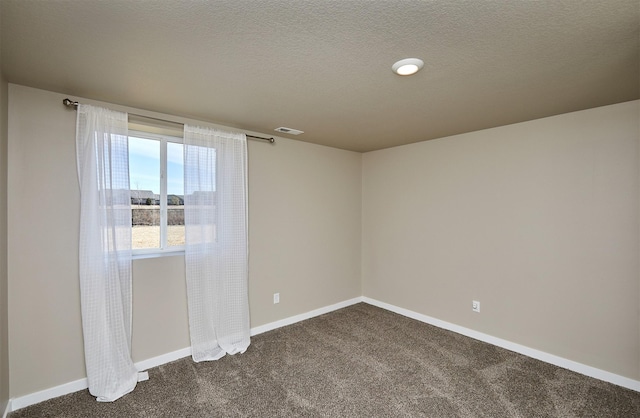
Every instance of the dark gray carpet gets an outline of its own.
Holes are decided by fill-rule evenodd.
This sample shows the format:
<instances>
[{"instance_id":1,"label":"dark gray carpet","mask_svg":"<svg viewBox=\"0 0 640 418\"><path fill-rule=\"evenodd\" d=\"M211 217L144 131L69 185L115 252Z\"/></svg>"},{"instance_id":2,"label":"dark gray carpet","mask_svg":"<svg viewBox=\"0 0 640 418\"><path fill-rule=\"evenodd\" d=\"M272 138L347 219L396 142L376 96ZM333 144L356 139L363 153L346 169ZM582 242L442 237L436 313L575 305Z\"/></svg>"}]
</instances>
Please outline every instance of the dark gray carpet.
<instances>
[{"instance_id":1,"label":"dark gray carpet","mask_svg":"<svg viewBox=\"0 0 640 418\"><path fill-rule=\"evenodd\" d=\"M134 392L113 403L98 403L84 390L10 413L9 418L38 417L640 417L640 393L590 378L362 303L254 337L246 353L211 362L197 364L186 358L150 370L150 380L139 384Z\"/></svg>"}]
</instances>

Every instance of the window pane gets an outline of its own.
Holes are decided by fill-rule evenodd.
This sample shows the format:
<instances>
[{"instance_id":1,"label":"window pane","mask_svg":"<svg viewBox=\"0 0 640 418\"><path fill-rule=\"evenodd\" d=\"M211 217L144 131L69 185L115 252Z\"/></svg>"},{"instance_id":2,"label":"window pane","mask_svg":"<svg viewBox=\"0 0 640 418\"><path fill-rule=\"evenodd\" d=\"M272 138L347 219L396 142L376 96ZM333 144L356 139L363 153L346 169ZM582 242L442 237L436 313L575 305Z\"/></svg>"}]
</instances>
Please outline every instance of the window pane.
<instances>
[{"instance_id":1,"label":"window pane","mask_svg":"<svg viewBox=\"0 0 640 418\"><path fill-rule=\"evenodd\" d=\"M160 208L159 204L160 182L160 142L156 140L129 137L129 162L132 209L132 249L160 248Z\"/></svg>"},{"instance_id":2,"label":"window pane","mask_svg":"<svg viewBox=\"0 0 640 418\"><path fill-rule=\"evenodd\" d=\"M167 142L167 216L168 214L167 236L168 246L179 246L185 244L184 203L184 191L183 148L182 144Z\"/></svg>"},{"instance_id":3,"label":"window pane","mask_svg":"<svg viewBox=\"0 0 640 418\"><path fill-rule=\"evenodd\" d=\"M187 215L190 221L189 229L190 239L193 244L208 243L212 240L217 242L217 197L216 193L217 153L215 148L196 145L186 145L185 158L187 162L187 167L185 187L185 196L189 204Z\"/></svg>"}]
</instances>

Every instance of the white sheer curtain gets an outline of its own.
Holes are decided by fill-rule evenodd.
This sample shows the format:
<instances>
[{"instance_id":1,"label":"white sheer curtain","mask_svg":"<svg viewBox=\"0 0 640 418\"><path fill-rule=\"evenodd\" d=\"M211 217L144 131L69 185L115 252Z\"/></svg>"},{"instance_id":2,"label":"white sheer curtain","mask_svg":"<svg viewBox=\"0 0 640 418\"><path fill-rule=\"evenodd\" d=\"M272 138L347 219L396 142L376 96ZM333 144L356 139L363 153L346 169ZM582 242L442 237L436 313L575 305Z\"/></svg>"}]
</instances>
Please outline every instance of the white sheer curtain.
<instances>
[{"instance_id":1,"label":"white sheer curtain","mask_svg":"<svg viewBox=\"0 0 640 418\"><path fill-rule=\"evenodd\" d=\"M193 361L217 360L225 355L244 352L250 344L250 332L248 298L247 194L247 149L246 136L204 128L184 125L184 172L185 256L188 308L192 354Z\"/></svg>"},{"instance_id":2,"label":"white sheer curtain","mask_svg":"<svg viewBox=\"0 0 640 418\"><path fill-rule=\"evenodd\" d=\"M82 320L86 366L89 390L100 401L113 401L135 389L138 378L137 371L131 359L132 284L131 279L131 213L129 183L127 114L106 109L79 104L77 112L76 139L77 164L81 196L81 209L79 255L79 264Z\"/></svg>"}]
</instances>

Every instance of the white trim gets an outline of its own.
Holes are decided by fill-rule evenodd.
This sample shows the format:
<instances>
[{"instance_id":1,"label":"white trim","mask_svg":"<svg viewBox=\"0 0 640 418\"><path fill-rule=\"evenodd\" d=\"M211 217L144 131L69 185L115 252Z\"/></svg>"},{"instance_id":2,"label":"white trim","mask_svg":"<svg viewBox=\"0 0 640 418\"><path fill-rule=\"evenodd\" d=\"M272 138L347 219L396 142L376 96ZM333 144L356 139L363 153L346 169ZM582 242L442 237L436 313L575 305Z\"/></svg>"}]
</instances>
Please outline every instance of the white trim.
<instances>
[{"instance_id":1,"label":"white trim","mask_svg":"<svg viewBox=\"0 0 640 418\"><path fill-rule=\"evenodd\" d=\"M2 416L2 418L6 418L9 412L11 412L11 409L12 401L13 400L9 399L5 408L4 412Z\"/></svg>"},{"instance_id":2,"label":"white trim","mask_svg":"<svg viewBox=\"0 0 640 418\"><path fill-rule=\"evenodd\" d=\"M299 322L308 319L356 304L364 301L362 296L324 307L313 310L308 312L290 317L253 328L251 330L251 336L253 336L272 330Z\"/></svg>"},{"instance_id":3,"label":"white trim","mask_svg":"<svg viewBox=\"0 0 640 418\"><path fill-rule=\"evenodd\" d=\"M155 258L161 257L176 256L184 256L185 253L184 246L178 246L176 247L170 247L170 250L152 249L140 249L132 250L132 260L140 259Z\"/></svg>"},{"instance_id":4,"label":"white trim","mask_svg":"<svg viewBox=\"0 0 640 418\"><path fill-rule=\"evenodd\" d=\"M551 364L591 377L636 391L640 393L640 381L625 377L590 366L570 360L551 354L502 339L425 315L373 299L366 297L362 297L363 302L391 311L410 318L478 340Z\"/></svg>"},{"instance_id":5,"label":"white trim","mask_svg":"<svg viewBox=\"0 0 640 418\"><path fill-rule=\"evenodd\" d=\"M11 412L46 400L82 390L87 389L88 385L87 379L83 378L75 381L70 382L57 386L33 393L12 399L11 404Z\"/></svg>"},{"instance_id":6,"label":"white trim","mask_svg":"<svg viewBox=\"0 0 640 418\"><path fill-rule=\"evenodd\" d=\"M135 363L136 368L140 371L142 371L168 363L191 355L191 347L187 347L182 349L181 349L145 360L140 361Z\"/></svg>"}]
</instances>

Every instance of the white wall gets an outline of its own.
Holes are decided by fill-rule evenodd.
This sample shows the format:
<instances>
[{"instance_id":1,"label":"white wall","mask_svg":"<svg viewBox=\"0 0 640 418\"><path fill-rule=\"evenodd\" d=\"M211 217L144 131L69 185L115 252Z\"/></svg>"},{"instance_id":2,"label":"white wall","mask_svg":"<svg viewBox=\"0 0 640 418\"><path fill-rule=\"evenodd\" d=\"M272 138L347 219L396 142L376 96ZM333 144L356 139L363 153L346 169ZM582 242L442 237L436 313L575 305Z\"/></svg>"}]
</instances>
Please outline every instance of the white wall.
<instances>
[{"instance_id":1,"label":"white wall","mask_svg":"<svg viewBox=\"0 0 640 418\"><path fill-rule=\"evenodd\" d=\"M639 181L639 101L635 101L363 154L363 294L390 304L637 380L640 376ZM481 314L471 312L471 300L481 301Z\"/></svg>"},{"instance_id":2,"label":"white wall","mask_svg":"<svg viewBox=\"0 0 640 418\"><path fill-rule=\"evenodd\" d=\"M75 162L75 112L64 107L61 94L9 84L8 257L10 396L18 397L85 377L82 342L77 262L78 250L79 193ZM361 154L278 138L276 145L249 141L250 303L252 328L356 297L361 294L360 282ZM134 291L133 357L136 362L189 346L183 258L179 256L133 261ZM206 123L72 97L82 102L181 122ZM280 305L272 305L273 292L281 292Z\"/></svg>"}]
</instances>

